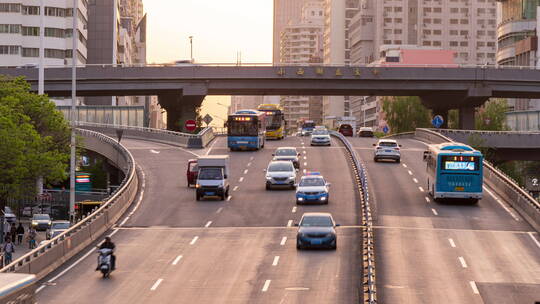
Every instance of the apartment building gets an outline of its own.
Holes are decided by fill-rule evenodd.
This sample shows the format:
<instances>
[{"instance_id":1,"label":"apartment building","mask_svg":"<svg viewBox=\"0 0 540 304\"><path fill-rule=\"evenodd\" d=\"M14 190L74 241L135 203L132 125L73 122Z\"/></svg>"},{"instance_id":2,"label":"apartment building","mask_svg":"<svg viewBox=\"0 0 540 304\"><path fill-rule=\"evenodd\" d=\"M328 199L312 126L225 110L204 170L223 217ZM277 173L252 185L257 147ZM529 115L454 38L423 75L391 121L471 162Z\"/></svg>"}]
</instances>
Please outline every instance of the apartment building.
<instances>
[{"instance_id":1,"label":"apartment building","mask_svg":"<svg viewBox=\"0 0 540 304\"><path fill-rule=\"evenodd\" d=\"M286 64L307 64L322 63L323 43L322 39L324 23L324 2L320 0L305 1L302 10L302 17L298 22L290 21L288 25L283 28L280 37L280 62ZM281 96L281 103L284 109L285 117L289 128L297 128L297 122L301 119L310 119L320 123L322 120L322 98L317 96Z\"/></svg>"},{"instance_id":2,"label":"apartment building","mask_svg":"<svg viewBox=\"0 0 540 304\"><path fill-rule=\"evenodd\" d=\"M539 0L498 0L499 21L497 27L497 47L496 61L500 65L540 67L539 52L538 54L539 45L537 31L540 19ZM540 100L520 99L508 99L511 109L517 111L540 110Z\"/></svg>"},{"instance_id":3,"label":"apartment building","mask_svg":"<svg viewBox=\"0 0 540 304\"><path fill-rule=\"evenodd\" d=\"M280 57L281 53L280 47L281 35L284 28L291 22L296 22L301 19L302 13L302 8L305 0L274 0L273 25L273 63L278 63L282 62Z\"/></svg>"},{"instance_id":4,"label":"apartment building","mask_svg":"<svg viewBox=\"0 0 540 304\"><path fill-rule=\"evenodd\" d=\"M360 0L325 0L325 11L324 34L323 38L324 44L324 48L323 59L325 64L345 65L350 64L351 60L350 55L350 26L352 18L356 15L360 7ZM325 96L323 99L323 120L328 124L327 118L334 117L350 116L350 96Z\"/></svg>"},{"instance_id":5,"label":"apartment building","mask_svg":"<svg viewBox=\"0 0 540 304\"><path fill-rule=\"evenodd\" d=\"M0 66L38 66L41 54L45 66L59 66L72 64L73 35L73 0L44 0L43 22L44 30L43 46L44 50L40 55L40 27L41 13L39 1L19 0L0 0ZM87 12L87 0L80 0L78 4L78 42L76 58L78 64L85 64L87 60L87 27L88 23ZM71 99L56 98L55 102L60 105L71 104Z\"/></svg>"}]
</instances>

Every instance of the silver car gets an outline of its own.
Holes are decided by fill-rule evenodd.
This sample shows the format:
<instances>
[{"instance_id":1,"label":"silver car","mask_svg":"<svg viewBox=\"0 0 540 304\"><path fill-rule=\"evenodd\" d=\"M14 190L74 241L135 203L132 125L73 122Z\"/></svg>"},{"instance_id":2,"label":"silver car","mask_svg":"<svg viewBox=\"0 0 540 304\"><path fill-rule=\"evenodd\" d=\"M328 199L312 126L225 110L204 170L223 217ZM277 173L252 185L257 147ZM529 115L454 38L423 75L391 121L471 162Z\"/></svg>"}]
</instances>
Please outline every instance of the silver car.
<instances>
[{"instance_id":1,"label":"silver car","mask_svg":"<svg viewBox=\"0 0 540 304\"><path fill-rule=\"evenodd\" d=\"M68 221L53 221L49 229L47 230L46 237L48 239L54 238L54 237L67 230L70 228L70 222Z\"/></svg>"},{"instance_id":2,"label":"silver car","mask_svg":"<svg viewBox=\"0 0 540 304\"><path fill-rule=\"evenodd\" d=\"M268 166L268 168L264 170L266 173L265 177L266 179L266 190L270 189L277 186L282 187L287 187L295 190L296 177L297 169L295 169L293 163L290 161L271 161Z\"/></svg>"},{"instance_id":3,"label":"silver car","mask_svg":"<svg viewBox=\"0 0 540 304\"><path fill-rule=\"evenodd\" d=\"M393 160L399 163L401 158L400 149L401 145L397 144L396 140L390 139L380 139L377 144L372 145L375 146L374 155L374 161L376 162L383 159L388 159Z\"/></svg>"}]
</instances>

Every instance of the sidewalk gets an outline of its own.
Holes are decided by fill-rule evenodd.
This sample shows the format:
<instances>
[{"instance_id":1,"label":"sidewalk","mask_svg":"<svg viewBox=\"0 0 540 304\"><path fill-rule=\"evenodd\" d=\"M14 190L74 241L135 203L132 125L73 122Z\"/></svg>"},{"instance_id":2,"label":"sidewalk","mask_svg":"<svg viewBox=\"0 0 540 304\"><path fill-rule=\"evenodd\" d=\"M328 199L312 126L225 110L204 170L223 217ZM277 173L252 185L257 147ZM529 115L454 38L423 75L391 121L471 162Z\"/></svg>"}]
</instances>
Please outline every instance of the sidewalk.
<instances>
[{"instance_id":1,"label":"sidewalk","mask_svg":"<svg viewBox=\"0 0 540 304\"><path fill-rule=\"evenodd\" d=\"M23 242L19 245L16 241L15 244L15 252L13 255L12 261L14 261L32 250L29 249L29 241L28 243L27 238L29 223L30 225L29 219L22 219L21 222L22 223L24 228L25 228L25 234L23 237ZM46 239L46 231L37 231L36 238L36 246L39 246L40 242ZM17 224L18 226L18 221ZM3 242L2 245L3 247Z\"/></svg>"}]
</instances>

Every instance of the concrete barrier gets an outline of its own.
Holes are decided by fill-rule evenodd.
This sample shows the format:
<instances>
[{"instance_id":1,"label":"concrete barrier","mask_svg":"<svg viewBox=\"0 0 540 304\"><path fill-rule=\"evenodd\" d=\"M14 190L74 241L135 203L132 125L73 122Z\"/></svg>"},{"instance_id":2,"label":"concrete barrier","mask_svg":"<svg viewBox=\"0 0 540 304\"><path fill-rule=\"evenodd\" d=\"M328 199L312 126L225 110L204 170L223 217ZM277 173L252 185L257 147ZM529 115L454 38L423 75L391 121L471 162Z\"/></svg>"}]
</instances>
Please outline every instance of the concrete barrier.
<instances>
[{"instance_id":1,"label":"concrete barrier","mask_svg":"<svg viewBox=\"0 0 540 304\"><path fill-rule=\"evenodd\" d=\"M119 163L126 165L118 167L124 171L126 177L120 186L101 207L63 233L52 239L47 243L35 249L14 261L0 270L1 273L14 272L35 274L39 279L50 273L89 245L98 238L116 222L134 200L138 189L138 177L136 173L134 159L130 152L112 138L90 130L78 129L77 132L94 145L99 144L107 146L100 149L111 152L111 146L121 159Z\"/></svg>"},{"instance_id":2,"label":"concrete barrier","mask_svg":"<svg viewBox=\"0 0 540 304\"><path fill-rule=\"evenodd\" d=\"M484 169L483 171L485 183L514 208L535 230L540 232L540 203L531 196L526 190L522 188L512 179L487 161L484 161ZM451 138L437 132L427 129L416 129L415 136L418 139L428 143L435 144L445 142L454 142Z\"/></svg>"}]
</instances>

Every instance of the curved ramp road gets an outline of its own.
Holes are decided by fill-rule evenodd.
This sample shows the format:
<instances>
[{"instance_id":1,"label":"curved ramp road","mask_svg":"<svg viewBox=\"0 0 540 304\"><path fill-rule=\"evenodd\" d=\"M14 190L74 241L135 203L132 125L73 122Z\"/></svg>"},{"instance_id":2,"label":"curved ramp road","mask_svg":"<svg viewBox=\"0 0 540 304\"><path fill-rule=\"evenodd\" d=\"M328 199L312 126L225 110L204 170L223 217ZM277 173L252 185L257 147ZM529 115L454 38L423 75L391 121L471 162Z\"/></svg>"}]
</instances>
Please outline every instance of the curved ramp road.
<instances>
[{"instance_id":1,"label":"curved ramp road","mask_svg":"<svg viewBox=\"0 0 540 304\"><path fill-rule=\"evenodd\" d=\"M490 189L485 188L484 197L477 205L443 204L433 202L426 192L426 169L422 157L426 145L413 139L397 140L403 145L401 164L389 162L374 163L372 145L377 139L365 138L353 138L351 142L367 166L376 217L375 226L378 303L533 303L540 300L540 249L539 236L513 209Z\"/></svg>"},{"instance_id":2,"label":"curved ramp road","mask_svg":"<svg viewBox=\"0 0 540 304\"><path fill-rule=\"evenodd\" d=\"M118 268L107 281L94 271L97 256L92 252L85 258L77 257L44 280L37 297L40 303L357 303L361 294L361 235L352 175L345 149L335 140L332 147L310 147L308 138L290 137L282 141L268 141L265 148L257 152L228 152L225 138L218 138L208 149L187 151L179 148L156 143L132 140L122 141L130 150L144 173L144 191L140 205L130 210L113 232L113 240L117 245ZM296 206L293 190L265 191L264 171L277 146L295 146L301 152L301 169L320 171L332 184L329 205ZM207 200L196 202L194 190L187 188L185 174L187 160L195 157L192 153L229 154L231 158L230 195L227 201ZM343 227L338 227L338 249L334 251L297 251L295 246L296 228L291 225L299 220L302 214L311 211L329 211Z\"/></svg>"}]
</instances>

